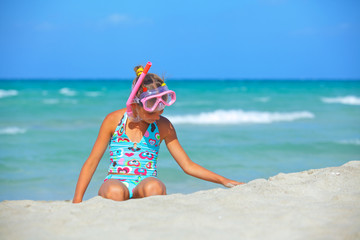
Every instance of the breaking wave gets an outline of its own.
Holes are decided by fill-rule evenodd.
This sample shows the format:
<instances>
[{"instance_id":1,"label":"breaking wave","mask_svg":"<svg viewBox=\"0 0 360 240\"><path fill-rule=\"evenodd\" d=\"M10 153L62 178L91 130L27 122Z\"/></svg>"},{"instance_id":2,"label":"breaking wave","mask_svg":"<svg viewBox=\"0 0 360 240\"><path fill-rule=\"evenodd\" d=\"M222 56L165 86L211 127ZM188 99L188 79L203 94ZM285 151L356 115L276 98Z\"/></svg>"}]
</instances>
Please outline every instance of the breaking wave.
<instances>
[{"instance_id":1,"label":"breaking wave","mask_svg":"<svg viewBox=\"0 0 360 240\"><path fill-rule=\"evenodd\" d=\"M327 98L322 98L322 101L325 103L337 103L349 105L360 105L360 98L355 96L345 96L345 97Z\"/></svg>"},{"instance_id":2,"label":"breaking wave","mask_svg":"<svg viewBox=\"0 0 360 240\"><path fill-rule=\"evenodd\" d=\"M350 140L347 140L339 141L340 144L344 144L355 145L360 145L360 139L354 139Z\"/></svg>"},{"instance_id":3,"label":"breaking wave","mask_svg":"<svg viewBox=\"0 0 360 240\"><path fill-rule=\"evenodd\" d=\"M295 112L287 112L283 113L277 112L262 112L254 111L232 110L217 110L213 112L204 112L196 115L168 116L170 121L175 124L267 124L275 122L289 122L294 121L300 119L310 119L315 117L313 113L307 111Z\"/></svg>"},{"instance_id":4,"label":"breaking wave","mask_svg":"<svg viewBox=\"0 0 360 240\"><path fill-rule=\"evenodd\" d=\"M6 90L0 89L0 98L10 97L12 96L16 96L18 95L18 91L16 90Z\"/></svg>"},{"instance_id":5,"label":"breaking wave","mask_svg":"<svg viewBox=\"0 0 360 240\"><path fill-rule=\"evenodd\" d=\"M27 130L23 128L15 127L9 127L5 128L1 128L0 131L0 135L9 135L22 134L26 132Z\"/></svg>"},{"instance_id":6,"label":"breaking wave","mask_svg":"<svg viewBox=\"0 0 360 240\"><path fill-rule=\"evenodd\" d=\"M62 94L66 96L74 96L76 95L76 91L72 90L68 88L63 88L59 90L60 94Z\"/></svg>"}]
</instances>

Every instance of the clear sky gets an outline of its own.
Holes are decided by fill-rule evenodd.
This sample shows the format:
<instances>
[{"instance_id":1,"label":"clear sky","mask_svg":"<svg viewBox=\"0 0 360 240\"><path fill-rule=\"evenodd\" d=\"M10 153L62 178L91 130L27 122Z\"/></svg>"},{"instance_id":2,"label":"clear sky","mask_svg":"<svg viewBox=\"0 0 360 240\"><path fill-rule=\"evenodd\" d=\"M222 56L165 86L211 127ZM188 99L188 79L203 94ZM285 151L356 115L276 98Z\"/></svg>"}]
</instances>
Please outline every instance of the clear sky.
<instances>
[{"instance_id":1,"label":"clear sky","mask_svg":"<svg viewBox=\"0 0 360 240\"><path fill-rule=\"evenodd\" d=\"M158 0L145 1L105 0L100 1L82 0L0 0L0 78L134 78L132 68L138 64L144 64L148 61L153 62L152 72L163 74L168 78L211 78L222 79L235 78L239 79L268 78L316 79L323 78L360 79L360 0L189 0L173 1Z\"/></svg>"}]
</instances>

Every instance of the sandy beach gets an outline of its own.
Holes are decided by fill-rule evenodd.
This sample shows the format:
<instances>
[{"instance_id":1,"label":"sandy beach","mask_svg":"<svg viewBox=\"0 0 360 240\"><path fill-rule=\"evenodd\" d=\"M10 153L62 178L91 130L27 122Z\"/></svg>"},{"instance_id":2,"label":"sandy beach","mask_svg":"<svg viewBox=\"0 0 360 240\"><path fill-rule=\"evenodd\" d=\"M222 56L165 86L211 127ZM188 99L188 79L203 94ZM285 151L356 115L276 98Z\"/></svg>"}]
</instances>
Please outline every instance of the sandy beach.
<instances>
[{"instance_id":1,"label":"sandy beach","mask_svg":"<svg viewBox=\"0 0 360 240\"><path fill-rule=\"evenodd\" d=\"M281 173L268 179L257 179L246 184L229 189L218 188L186 195L176 194L165 196L157 196L120 202L103 199L97 196L80 204L73 204L69 201L33 201L29 200L13 201L4 201L0 203L0 239L7 239L121 239L360 239L360 161L352 161L342 166L312 170L296 173L285 174Z\"/></svg>"}]
</instances>

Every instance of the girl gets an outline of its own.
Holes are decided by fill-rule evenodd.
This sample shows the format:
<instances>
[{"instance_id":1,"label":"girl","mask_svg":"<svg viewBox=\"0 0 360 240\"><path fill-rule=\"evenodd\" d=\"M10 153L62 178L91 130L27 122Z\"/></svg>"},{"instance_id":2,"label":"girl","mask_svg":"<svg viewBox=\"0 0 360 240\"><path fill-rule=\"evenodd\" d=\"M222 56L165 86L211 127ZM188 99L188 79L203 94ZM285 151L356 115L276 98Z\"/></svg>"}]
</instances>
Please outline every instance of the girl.
<instances>
[{"instance_id":1,"label":"girl","mask_svg":"<svg viewBox=\"0 0 360 240\"><path fill-rule=\"evenodd\" d=\"M176 99L175 92L168 89L163 79L154 74L147 72L151 65L150 61L145 68L138 66L134 68L137 77L133 80L133 89L127 102L127 108L118 110L107 115L102 124L97 138L89 157L85 162L81 170L73 199L73 203L81 202L87 187L108 145L110 150L110 163L108 174L99 190L98 194L102 197L118 201L122 201L132 198L141 198L154 195L166 195L166 187L157 177L156 163L160 144L164 141L170 153L185 173L198 178L230 187L244 183L231 180L212 172L193 162L188 156L178 141L174 127L169 120L161 115L165 107L173 104Z\"/></svg>"}]
</instances>

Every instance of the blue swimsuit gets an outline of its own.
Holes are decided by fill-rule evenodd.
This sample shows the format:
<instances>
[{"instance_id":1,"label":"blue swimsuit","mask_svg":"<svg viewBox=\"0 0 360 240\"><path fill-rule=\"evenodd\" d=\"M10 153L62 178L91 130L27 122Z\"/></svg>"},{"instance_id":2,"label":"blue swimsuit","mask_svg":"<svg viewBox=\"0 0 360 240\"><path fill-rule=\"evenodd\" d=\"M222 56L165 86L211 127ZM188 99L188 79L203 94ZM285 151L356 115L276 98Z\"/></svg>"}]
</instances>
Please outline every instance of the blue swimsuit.
<instances>
[{"instance_id":1,"label":"blue swimsuit","mask_svg":"<svg viewBox=\"0 0 360 240\"><path fill-rule=\"evenodd\" d=\"M125 130L126 124L128 117L126 112L117 127L109 143L110 157L110 165L108 171L109 174L104 181L111 179L116 179L122 182L129 190L130 198L132 197L134 188L144 179L148 177L157 177L156 163L157 163L158 152L160 147L160 135L156 123L149 124L149 126L140 142L136 143L131 142L128 136L126 135Z\"/></svg>"}]
</instances>

